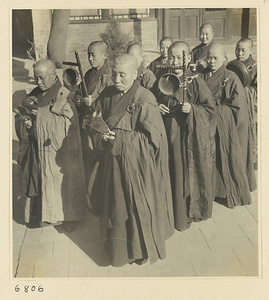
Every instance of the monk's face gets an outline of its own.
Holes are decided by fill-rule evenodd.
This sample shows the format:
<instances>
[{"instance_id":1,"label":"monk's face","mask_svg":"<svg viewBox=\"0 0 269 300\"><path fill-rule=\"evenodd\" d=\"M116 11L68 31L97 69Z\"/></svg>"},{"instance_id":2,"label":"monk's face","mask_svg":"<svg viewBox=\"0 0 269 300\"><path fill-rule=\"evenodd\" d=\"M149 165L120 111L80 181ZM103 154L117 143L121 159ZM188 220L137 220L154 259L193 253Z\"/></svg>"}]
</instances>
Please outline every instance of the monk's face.
<instances>
[{"instance_id":1,"label":"monk's face","mask_svg":"<svg viewBox=\"0 0 269 300\"><path fill-rule=\"evenodd\" d=\"M251 54L252 54L252 50L250 42L239 42L236 46L235 54L238 60L242 62L243 62L248 59Z\"/></svg>"},{"instance_id":2,"label":"monk's face","mask_svg":"<svg viewBox=\"0 0 269 300\"><path fill-rule=\"evenodd\" d=\"M168 56L168 50L171 44L172 44L170 40L165 40L161 42L160 45L160 53L163 58L167 58Z\"/></svg>"},{"instance_id":3,"label":"monk's face","mask_svg":"<svg viewBox=\"0 0 269 300\"><path fill-rule=\"evenodd\" d=\"M112 79L113 83L117 90L124 92L128 91L131 86L132 86L134 81L137 77L137 65L134 66L134 64L129 62L130 61L126 60L121 59L121 60L115 63L113 68L112 71Z\"/></svg>"},{"instance_id":4,"label":"monk's face","mask_svg":"<svg viewBox=\"0 0 269 300\"><path fill-rule=\"evenodd\" d=\"M45 65L40 66L38 65L37 65L34 70L34 76L37 84L42 91L46 91L46 90L50 89L55 82L56 78L56 72L50 68Z\"/></svg>"},{"instance_id":5,"label":"monk's face","mask_svg":"<svg viewBox=\"0 0 269 300\"><path fill-rule=\"evenodd\" d=\"M107 59L107 55L102 48L97 45L93 45L88 48L88 58L89 62L93 68L100 69L103 65L106 59Z\"/></svg>"},{"instance_id":6,"label":"monk's face","mask_svg":"<svg viewBox=\"0 0 269 300\"><path fill-rule=\"evenodd\" d=\"M208 54L207 61L209 69L213 72L218 70L223 64L224 63L226 58L224 52L221 48L217 48L215 47L211 49L209 49Z\"/></svg>"},{"instance_id":7,"label":"monk's face","mask_svg":"<svg viewBox=\"0 0 269 300\"><path fill-rule=\"evenodd\" d=\"M181 46L177 47L169 48L168 61L169 65L175 66L174 72L177 74L181 73L183 68L183 55L182 51L185 50L186 50L186 66L188 65L191 59L191 57L188 53L187 49L184 48L186 47L179 47Z\"/></svg>"},{"instance_id":8,"label":"monk's face","mask_svg":"<svg viewBox=\"0 0 269 300\"><path fill-rule=\"evenodd\" d=\"M200 41L203 43L201 44L207 45L212 41L214 34L214 33L210 27L206 27L201 30L200 31Z\"/></svg>"}]
</instances>

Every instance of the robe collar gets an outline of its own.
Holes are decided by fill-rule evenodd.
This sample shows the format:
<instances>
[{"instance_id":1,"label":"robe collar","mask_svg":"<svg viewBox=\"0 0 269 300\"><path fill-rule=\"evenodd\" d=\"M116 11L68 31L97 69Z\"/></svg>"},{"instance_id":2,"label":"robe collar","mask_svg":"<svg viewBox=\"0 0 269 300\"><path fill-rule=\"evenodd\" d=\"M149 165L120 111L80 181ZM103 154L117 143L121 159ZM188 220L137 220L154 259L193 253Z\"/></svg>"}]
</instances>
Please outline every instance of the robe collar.
<instances>
[{"instance_id":1,"label":"robe collar","mask_svg":"<svg viewBox=\"0 0 269 300\"><path fill-rule=\"evenodd\" d=\"M40 92L37 97L38 98L38 102L37 103L38 107L43 107L48 105L52 103L50 102L54 102L57 97L59 91L62 86L62 85L58 77L57 78L55 82L49 90L44 94L44 93L40 88Z\"/></svg>"},{"instance_id":2,"label":"robe collar","mask_svg":"<svg viewBox=\"0 0 269 300\"><path fill-rule=\"evenodd\" d=\"M255 64L256 62L253 58L251 54L250 55L247 60L246 59L243 63L247 66Z\"/></svg>"}]
</instances>

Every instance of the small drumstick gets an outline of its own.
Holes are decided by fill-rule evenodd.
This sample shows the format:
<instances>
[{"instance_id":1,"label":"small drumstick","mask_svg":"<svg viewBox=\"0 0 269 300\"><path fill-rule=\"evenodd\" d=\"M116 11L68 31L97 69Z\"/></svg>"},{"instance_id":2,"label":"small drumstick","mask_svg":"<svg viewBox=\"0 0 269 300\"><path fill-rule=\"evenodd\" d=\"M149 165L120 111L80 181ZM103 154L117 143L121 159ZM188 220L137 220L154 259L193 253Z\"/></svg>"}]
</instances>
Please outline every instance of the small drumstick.
<instances>
[{"instance_id":1,"label":"small drumstick","mask_svg":"<svg viewBox=\"0 0 269 300\"><path fill-rule=\"evenodd\" d=\"M20 112L18 109L14 108L14 112L25 120L27 121L30 119L25 118Z\"/></svg>"}]
</instances>

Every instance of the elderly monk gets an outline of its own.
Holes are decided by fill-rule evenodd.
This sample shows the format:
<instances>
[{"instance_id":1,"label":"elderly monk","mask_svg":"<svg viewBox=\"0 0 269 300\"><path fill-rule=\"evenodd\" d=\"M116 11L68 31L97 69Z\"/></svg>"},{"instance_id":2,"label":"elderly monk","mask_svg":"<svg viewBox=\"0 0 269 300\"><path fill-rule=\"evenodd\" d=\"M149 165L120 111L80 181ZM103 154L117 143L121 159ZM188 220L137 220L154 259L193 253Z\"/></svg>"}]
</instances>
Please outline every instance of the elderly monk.
<instances>
[{"instance_id":1,"label":"elderly monk","mask_svg":"<svg viewBox=\"0 0 269 300\"><path fill-rule=\"evenodd\" d=\"M89 125L94 147L100 154L96 166L97 170L94 177L90 179L88 187L89 204L94 214L100 216L102 237L105 241L105 247L111 258L111 264L118 267L133 262L140 264L148 259L152 263L159 259L164 259L166 255L165 246L165 240L173 234L173 218L171 192L168 168L168 155L166 134L155 97L151 92L140 86L137 80L137 62L134 56L124 54L115 61L112 71L112 78L114 85L104 90L100 97L92 106L92 111L102 116L109 129L105 130L98 126L98 117L86 116L84 123Z\"/></svg>"},{"instance_id":2,"label":"elderly monk","mask_svg":"<svg viewBox=\"0 0 269 300\"><path fill-rule=\"evenodd\" d=\"M249 161L251 157L249 146L249 121L247 104L245 91L239 79L235 73L226 69L224 65L226 55L224 46L220 44L213 44L208 51L208 67L202 75L214 97L217 109L216 148L216 185L215 196L219 198L226 198L228 207L232 208L237 205L243 205L251 203L250 191L256 188L253 165Z\"/></svg>"},{"instance_id":3,"label":"elderly monk","mask_svg":"<svg viewBox=\"0 0 269 300\"><path fill-rule=\"evenodd\" d=\"M152 71L144 67L142 62L143 58L142 53L142 49L140 45L136 43L132 43L134 44L129 45L127 49L126 53L134 56L137 60L138 66L138 70L137 79L140 83L141 86L151 90L156 80L156 78Z\"/></svg>"},{"instance_id":4,"label":"elderly monk","mask_svg":"<svg viewBox=\"0 0 269 300\"><path fill-rule=\"evenodd\" d=\"M212 183L212 173L214 154L214 106L212 94L203 80L193 75L188 67L186 74L188 79L187 87L183 95L183 49L186 54L186 66L191 60L190 50L188 44L180 41L174 43L169 47L168 56L168 63L173 67L174 73L180 83L179 89L172 95L166 95L159 91L156 93L167 134L169 149L169 164L174 208L175 228L181 231L187 230L190 226L192 221L198 221L205 220L211 217L212 213L213 194Z\"/></svg>"},{"instance_id":5,"label":"elderly monk","mask_svg":"<svg viewBox=\"0 0 269 300\"><path fill-rule=\"evenodd\" d=\"M29 135L37 141L38 171L40 180L39 193L39 205L40 213L39 215L41 226L54 225L64 222L64 226L66 230L70 230L74 229L74 222L67 221L78 221L83 215L85 204L85 184L82 157L81 143L78 120L75 105L66 88L62 86L56 74L55 64L50 60L47 59L37 62L34 68L34 74L38 87L32 91L25 103L30 102L37 107L36 118L24 122Z\"/></svg>"},{"instance_id":6,"label":"elderly monk","mask_svg":"<svg viewBox=\"0 0 269 300\"><path fill-rule=\"evenodd\" d=\"M213 39L214 35L214 30L212 24L208 23L205 23L200 27L199 31L201 44L200 44L193 49L192 49L191 53L192 57L192 62L196 64L196 65L197 70L205 68L207 65L206 60L207 56L207 52L210 46L214 43Z\"/></svg>"},{"instance_id":7,"label":"elderly monk","mask_svg":"<svg viewBox=\"0 0 269 300\"><path fill-rule=\"evenodd\" d=\"M257 61L253 59L252 55L253 47L253 41L249 38L242 38L237 42L235 52L237 60L241 61L247 68L250 77L249 84L245 87L248 105L251 131L251 136L253 144L253 148L254 162L255 169L257 169L257 165L258 161L257 156Z\"/></svg>"}]
</instances>

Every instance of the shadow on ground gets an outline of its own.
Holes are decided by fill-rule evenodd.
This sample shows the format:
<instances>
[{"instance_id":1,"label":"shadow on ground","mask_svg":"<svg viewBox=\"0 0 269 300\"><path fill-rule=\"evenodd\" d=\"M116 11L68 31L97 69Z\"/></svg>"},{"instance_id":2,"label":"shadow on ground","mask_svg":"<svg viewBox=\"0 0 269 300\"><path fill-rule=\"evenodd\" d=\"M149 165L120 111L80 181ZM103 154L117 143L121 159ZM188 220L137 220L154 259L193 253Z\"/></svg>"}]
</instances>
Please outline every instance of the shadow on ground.
<instances>
[{"instance_id":1,"label":"shadow on ground","mask_svg":"<svg viewBox=\"0 0 269 300\"><path fill-rule=\"evenodd\" d=\"M90 258L99 266L105 267L110 265L110 259L105 250L104 245L104 241L100 241L99 224L99 219L93 215L89 211L82 220L77 223L75 230L70 233L63 230L62 226L58 226L54 228L60 233L64 234L76 245Z\"/></svg>"}]
</instances>

